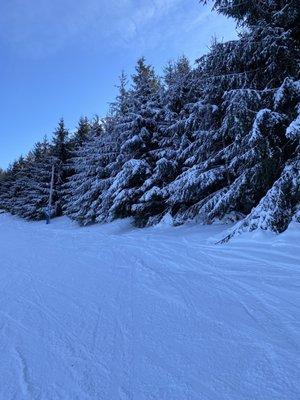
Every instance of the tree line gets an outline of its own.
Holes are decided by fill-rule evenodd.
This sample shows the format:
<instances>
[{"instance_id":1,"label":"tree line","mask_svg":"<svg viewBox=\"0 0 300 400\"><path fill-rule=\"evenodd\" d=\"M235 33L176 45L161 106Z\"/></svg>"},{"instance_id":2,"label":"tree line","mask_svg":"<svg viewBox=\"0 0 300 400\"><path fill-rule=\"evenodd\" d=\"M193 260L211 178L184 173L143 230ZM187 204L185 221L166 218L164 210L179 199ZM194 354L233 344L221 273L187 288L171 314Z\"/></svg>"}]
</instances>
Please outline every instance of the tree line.
<instances>
[{"instance_id":1,"label":"tree line","mask_svg":"<svg viewBox=\"0 0 300 400\"><path fill-rule=\"evenodd\" d=\"M239 221L235 229L225 240L238 233L259 228L280 232L284 231L293 219L300 222L300 83L299 79L300 29L300 8L298 0L214 0L215 10L235 19L240 28L239 39L227 42L214 42L207 54L198 59L193 67L185 56L167 64L161 77L144 58L138 60L133 76L128 80L125 74L121 75L116 99L105 118L81 118L75 132L70 134L61 119L51 141L46 139L36 144L31 152L12 164L6 171L0 171L0 207L23 218L36 220L45 218L49 195L52 165L55 169L52 216L66 215L82 225L112 221L119 218L132 217L135 225L141 227L157 224L167 217L175 226L192 220L207 224L217 221Z\"/></svg>"}]
</instances>

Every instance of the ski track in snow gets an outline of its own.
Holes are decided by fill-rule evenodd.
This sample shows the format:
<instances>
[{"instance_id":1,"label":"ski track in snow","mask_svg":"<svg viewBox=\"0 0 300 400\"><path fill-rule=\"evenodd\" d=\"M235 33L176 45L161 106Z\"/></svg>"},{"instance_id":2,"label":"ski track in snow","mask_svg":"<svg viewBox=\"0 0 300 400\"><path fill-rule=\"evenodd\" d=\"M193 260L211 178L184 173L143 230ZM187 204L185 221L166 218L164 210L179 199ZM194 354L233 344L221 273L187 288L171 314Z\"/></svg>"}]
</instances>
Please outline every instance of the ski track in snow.
<instances>
[{"instance_id":1,"label":"ski track in snow","mask_svg":"<svg viewBox=\"0 0 300 400\"><path fill-rule=\"evenodd\" d=\"M39 223L28 223L5 214L0 216L0 400L250 400L296 400L300 398L299 353L299 314L300 226L294 223L289 230L278 237L265 233L248 234L227 245L214 246L213 242L224 229L218 225L207 227L192 225L178 228L160 227L140 230L130 227L129 221L116 222L108 225L79 228L65 218L56 219L50 226Z\"/></svg>"}]
</instances>

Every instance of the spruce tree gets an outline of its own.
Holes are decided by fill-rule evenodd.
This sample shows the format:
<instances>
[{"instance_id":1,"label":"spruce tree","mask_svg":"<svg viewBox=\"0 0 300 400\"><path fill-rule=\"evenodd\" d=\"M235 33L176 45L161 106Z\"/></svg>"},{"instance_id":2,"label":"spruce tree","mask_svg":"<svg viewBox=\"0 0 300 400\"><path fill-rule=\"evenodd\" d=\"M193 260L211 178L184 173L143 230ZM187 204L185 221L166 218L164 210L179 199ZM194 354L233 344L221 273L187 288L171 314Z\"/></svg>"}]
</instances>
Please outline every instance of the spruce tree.
<instances>
[{"instance_id":1,"label":"spruce tree","mask_svg":"<svg viewBox=\"0 0 300 400\"><path fill-rule=\"evenodd\" d=\"M29 220L39 220L45 218L46 210L48 204L50 192L51 172L54 160L51 154L51 148L46 138L45 140L36 144L34 149L27 155L23 168L18 173L14 185L17 190L17 194L12 208L12 213Z\"/></svg>"},{"instance_id":2,"label":"spruce tree","mask_svg":"<svg viewBox=\"0 0 300 400\"><path fill-rule=\"evenodd\" d=\"M16 184L17 178L19 174L24 169L25 165L25 160L22 155L19 159L11 164L6 171L4 179L1 181L0 190L0 207L8 212L13 213L13 207L16 199L17 199L20 189Z\"/></svg>"},{"instance_id":3,"label":"spruce tree","mask_svg":"<svg viewBox=\"0 0 300 400\"><path fill-rule=\"evenodd\" d=\"M90 123L87 117L81 117L79 120L78 125L75 132L70 140L69 148L72 150L82 146L87 138L89 134L90 130Z\"/></svg>"},{"instance_id":4,"label":"spruce tree","mask_svg":"<svg viewBox=\"0 0 300 400\"><path fill-rule=\"evenodd\" d=\"M115 176L112 184L107 193L104 204L105 204L104 215L100 212L98 220L109 220L117 218L121 218L134 215L138 219L141 214L135 210L135 205L143 194L148 189L144 184L151 173L151 168L155 167L155 160L152 153L158 148L157 133L157 119L160 112L159 102L160 84L158 79L152 67L146 64L145 59L143 58L137 61L136 72L132 77L133 83L132 88L125 98L120 94L119 101L122 99L126 101L126 107L119 113L115 124L115 128L118 133L119 153L117 158L116 169L118 172Z\"/></svg>"},{"instance_id":5,"label":"spruce tree","mask_svg":"<svg viewBox=\"0 0 300 400\"><path fill-rule=\"evenodd\" d=\"M57 127L53 134L52 145L52 154L54 158L55 174L55 181L54 185L55 189L55 195L53 199L55 206L57 216L62 215L65 199L64 201L65 194L64 189L64 185L67 181L68 176L70 176L72 172L71 172L69 164L69 160L71 155L70 152L69 131L65 128L65 125L63 117L59 122Z\"/></svg>"},{"instance_id":6,"label":"spruce tree","mask_svg":"<svg viewBox=\"0 0 300 400\"><path fill-rule=\"evenodd\" d=\"M287 13L297 14L296 3L290 2L264 2L264 12L257 12L259 3L252 7L253 3L229 1L217 1L214 6L220 11L237 19L240 24L247 27L238 41L221 44L214 43L211 53L199 60L197 73L202 89L202 99L195 103L184 127L185 135L181 156L184 166L189 167L166 189L166 198L176 222L181 223L190 218L196 217L204 222L212 222L216 219L222 219L227 213L236 212L236 218L241 218L241 213L248 214L251 210L268 191L279 177L290 157L295 154L296 146L290 140L287 133L295 130L287 127L289 123L289 116L276 109L274 102L274 94L287 75L298 76L299 44L295 35L295 18L290 19L287 27L286 23L278 19L278 13ZM290 102L289 109L294 108Z\"/></svg>"},{"instance_id":7,"label":"spruce tree","mask_svg":"<svg viewBox=\"0 0 300 400\"><path fill-rule=\"evenodd\" d=\"M90 124L90 128L89 133L82 146L76 149L71 161L74 169L74 173L69 179L65 187L67 198L66 204L64 209L66 214L73 219L77 221L82 225L87 225L95 222L102 204L105 190L107 190L112 181L109 170L112 162L116 155L113 151L111 140L106 127L107 123L101 121L96 117Z\"/></svg>"}]
</instances>

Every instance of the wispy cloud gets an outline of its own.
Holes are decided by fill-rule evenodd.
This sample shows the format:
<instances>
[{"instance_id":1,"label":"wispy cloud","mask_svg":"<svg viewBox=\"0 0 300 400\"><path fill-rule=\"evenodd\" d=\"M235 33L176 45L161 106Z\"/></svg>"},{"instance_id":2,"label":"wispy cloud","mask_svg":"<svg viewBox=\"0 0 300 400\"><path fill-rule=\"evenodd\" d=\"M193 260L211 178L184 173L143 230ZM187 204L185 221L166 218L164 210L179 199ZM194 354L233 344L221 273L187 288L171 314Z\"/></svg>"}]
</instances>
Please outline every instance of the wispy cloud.
<instances>
[{"instance_id":1,"label":"wispy cloud","mask_svg":"<svg viewBox=\"0 0 300 400\"><path fill-rule=\"evenodd\" d=\"M83 1L63 0L3 0L0 5L0 40L3 45L9 46L16 51L24 54L38 56L47 55L60 50L71 43L78 41L82 42L97 41L110 38L119 45L127 43L141 33L142 28L150 22L159 19L183 0L145 0L141 1L133 0L87 0Z\"/></svg>"},{"instance_id":2,"label":"wispy cloud","mask_svg":"<svg viewBox=\"0 0 300 400\"><path fill-rule=\"evenodd\" d=\"M198 24L204 21L207 15L207 10L197 5L199 13L196 17L190 14L193 7L188 6L186 0L83 0L79 1L69 0L1 0L0 5L0 44L21 55L28 57L45 57L63 50L69 46L75 45L98 48L102 41L110 42L113 47L133 47L148 48L158 45L163 46L167 39L179 30L192 30Z\"/></svg>"},{"instance_id":3,"label":"wispy cloud","mask_svg":"<svg viewBox=\"0 0 300 400\"><path fill-rule=\"evenodd\" d=\"M4 0L0 6L0 38L1 42L19 52L40 55L55 52L65 45L68 41L79 36L86 31L92 26L100 11L99 2L92 0L82 3L79 7L79 2L67 0L33 0L29 1L23 0Z\"/></svg>"}]
</instances>

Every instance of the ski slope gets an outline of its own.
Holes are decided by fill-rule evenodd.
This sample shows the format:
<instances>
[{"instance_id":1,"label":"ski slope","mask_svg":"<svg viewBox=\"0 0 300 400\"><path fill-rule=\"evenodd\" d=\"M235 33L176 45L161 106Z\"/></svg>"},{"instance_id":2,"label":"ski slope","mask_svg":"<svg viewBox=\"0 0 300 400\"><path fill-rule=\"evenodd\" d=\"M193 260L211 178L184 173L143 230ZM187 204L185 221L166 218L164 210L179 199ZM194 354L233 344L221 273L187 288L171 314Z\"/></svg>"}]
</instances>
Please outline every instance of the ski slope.
<instances>
[{"instance_id":1,"label":"ski slope","mask_svg":"<svg viewBox=\"0 0 300 400\"><path fill-rule=\"evenodd\" d=\"M219 225L204 227L193 225L176 228L165 226L140 230L130 227L129 221L116 222L108 225L79 228L65 218L57 219L49 227L42 223L29 223L2 213L0 222L0 400L256 400L296 400L300 398L299 345L300 224L293 224L288 231L279 236L262 233L244 235L227 245L217 246L213 244L224 228Z\"/></svg>"}]
</instances>

